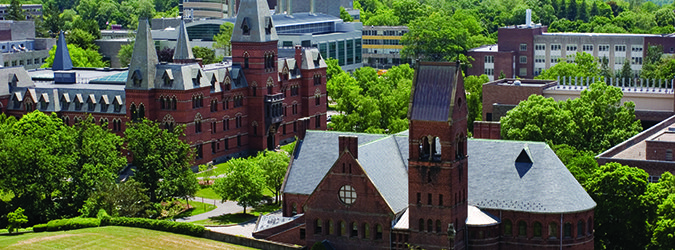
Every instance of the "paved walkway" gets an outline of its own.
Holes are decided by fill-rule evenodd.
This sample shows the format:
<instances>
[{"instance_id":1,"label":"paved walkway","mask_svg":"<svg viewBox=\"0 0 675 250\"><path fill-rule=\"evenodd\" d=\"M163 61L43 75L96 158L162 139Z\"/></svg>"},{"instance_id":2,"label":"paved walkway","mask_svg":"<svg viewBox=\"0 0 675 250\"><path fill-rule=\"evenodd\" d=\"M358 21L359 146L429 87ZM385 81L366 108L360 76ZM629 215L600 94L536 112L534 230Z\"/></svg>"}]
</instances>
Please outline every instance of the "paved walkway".
<instances>
[{"instance_id":1,"label":"paved walkway","mask_svg":"<svg viewBox=\"0 0 675 250\"><path fill-rule=\"evenodd\" d=\"M253 238L252 233L254 229L256 224L256 220L252 220L247 222L246 222L229 226L213 227L206 227L207 229L212 231L224 233L232 235L237 235L246 237L251 238Z\"/></svg>"},{"instance_id":2,"label":"paved walkway","mask_svg":"<svg viewBox=\"0 0 675 250\"><path fill-rule=\"evenodd\" d=\"M205 203L209 204L213 204L217 206L217 208L211 211L204 213L188 217L176 219L176 221L181 222L192 222L202 220L209 219L209 217L219 216L224 214L235 213L239 213L243 211L243 207L239 206L236 202L232 201L227 201L223 203L219 200L215 200L197 197L191 199L192 201L196 201Z\"/></svg>"}]
</instances>

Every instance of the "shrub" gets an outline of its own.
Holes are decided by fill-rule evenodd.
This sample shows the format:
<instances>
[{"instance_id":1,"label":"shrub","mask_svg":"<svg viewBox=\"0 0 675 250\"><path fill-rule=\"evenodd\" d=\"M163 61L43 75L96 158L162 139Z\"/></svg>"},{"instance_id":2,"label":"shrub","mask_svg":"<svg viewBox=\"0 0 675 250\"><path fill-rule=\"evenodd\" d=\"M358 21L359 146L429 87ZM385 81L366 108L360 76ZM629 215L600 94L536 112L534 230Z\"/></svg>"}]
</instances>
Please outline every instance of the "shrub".
<instances>
[{"instance_id":1,"label":"shrub","mask_svg":"<svg viewBox=\"0 0 675 250\"><path fill-rule=\"evenodd\" d=\"M97 218L83 218L78 217L74 218L68 219L63 219L53 220L48 222L46 230L49 231L55 231L70 230L84 228L93 227L97 227L101 224L101 220Z\"/></svg>"},{"instance_id":2,"label":"shrub","mask_svg":"<svg viewBox=\"0 0 675 250\"><path fill-rule=\"evenodd\" d=\"M47 224L38 224L33 226L33 232L43 232L47 230Z\"/></svg>"},{"instance_id":3,"label":"shrub","mask_svg":"<svg viewBox=\"0 0 675 250\"><path fill-rule=\"evenodd\" d=\"M23 214L24 210L20 207L13 212L8 213L7 217L8 219L8 227L7 227L10 234L14 231L19 231L17 230L21 229L21 225L27 223L28 221L27 216Z\"/></svg>"},{"instance_id":4,"label":"shrub","mask_svg":"<svg viewBox=\"0 0 675 250\"><path fill-rule=\"evenodd\" d=\"M121 226L142 228L149 229L193 236L200 237L202 236L205 229L203 226L191 224L192 223L176 222L161 220L148 219L142 218L137 218L117 217L115 218L111 218L101 221L105 223L101 225L108 225Z\"/></svg>"}]
</instances>

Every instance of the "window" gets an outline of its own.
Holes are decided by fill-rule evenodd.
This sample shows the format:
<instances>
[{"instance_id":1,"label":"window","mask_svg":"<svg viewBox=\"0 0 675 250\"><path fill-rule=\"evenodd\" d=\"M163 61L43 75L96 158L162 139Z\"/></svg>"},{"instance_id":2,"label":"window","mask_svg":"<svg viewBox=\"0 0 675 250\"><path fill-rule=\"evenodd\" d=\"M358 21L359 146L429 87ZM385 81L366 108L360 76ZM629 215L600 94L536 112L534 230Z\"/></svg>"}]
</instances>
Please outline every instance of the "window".
<instances>
[{"instance_id":1,"label":"window","mask_svg":"<svg viewBox=\"0 0 675 250\"><path fill-rule=\"evenodd\" d=\"M218 142L215 141L211 142L211 150L212 154L215 154L217 149L217 143Z\"/></svg>"},{"instance_id":2,"label":"window","mask_svg":"<svg viewBox=\"0 0 675 250\"><path fill-rule=\"evenodd\" d=\"M585 52L592 52L594 48L595 47L591 44L586 44L582 45L582 50Z\"/></svg>"},{"instance_id":3,"label":"window","mask_svg":"<svg viewBox=\"0 0 675 250\"><path fill-rule=\"evenodd\" d=\"M494 74L494 69L492 68L485 68L484 70L484 74L488 75L489 76L493 76Z\"/></svg>"},{"instance_id":4,"label":"window","mask_svg":"<svg viewBox=\"0 0 675 250\"><path fill-rule=\"evenodd\" d=\"M535 50L540 51L544 51L546 47L546 45L544 44L535 44Z\"/></svg>"},{"instance_id":5,"label":"window","mask_svg":"<svg viewBox=\"0 0 675 250\"><path fill-rule=\"evenodd\" d=\"M633 52L642 52L643 50L643 46L641 45L635 45L631 46L632 53Z\"/></svg>"},{"instance_id":6,"label":"window","mask_svg":"<svg viewBox=\"0 0 675 250\"><path fill-rule=\"evenodd\" d=\"M671 161L673 160L673 156L672 151L673 150L670 149L666 150L666 156L665 154L666 161Z\"/></svg>"},{"instance_id":7,"label":"window","mask_svg":"<svg viewBox=\"0 0 675 250\"><path fill-rule=\"evenodd\" d=\"M563 229L564 235L562 235L566 238L568 238L572 237L572 224L568 222L566 224L565 222Z\"/></svg>"},{"instance_id":8,"label":"window","mask_svg":"<svg viewBox=\"0 0 675 250\"><path fill-rule=\"evenodd\" d=\"M512 234L512 224L510 220L506 219L503 224L504 225L503 230L504 228L504 235L507 236L511 236Z\"/></svg>"},{"instance_id":9,"label":"window","mask_svg":"<svg viewBox=\"0 0 675 250\"><path fill-rule=\"evenodd\" d=\"M338 235L341 236L346 236L346 226L344 221L340 221L340 230Z\"/></svg>"},{"instance_id":10,"label":"window","mask_svg":"<svg viewBox=\"0 0 675 250\"><path fill-rule=\"evenodd\" d=\"M519 71L519 76L527 76L527 68L520 68Z\"/></svg>"},{"instance_id":11,"label":"window","mask_svg":"<svg viewBox=\"0 0 675 250\"><path fill-rule=\"evenodd\" d=\"M317 115L315 119L315 126L316 128L320 128L321 126L321 116L319 115Z\"/></svg>"},{"instance_id":12,"label":"window","mask_svg":"<svg viewBox=\"0 0 675 250\"><path fill-rule=\"evenodd\" d=\"M551 56L550 59L550 63L554 64L557 63L558 63L560 57L558 56Z\"/></svg>"},{"instance_id":13,"label":"window","mask_svg":"<svg viewBox=\"0 0 675 250\"><path fill-rule=\"evenodd\" d=\"M314 229L314 233L316 234L318 234L322 233L322 221L321 219L317 219L315 222Z\"/></svg>"},{"instance_id":14,"label":"window","mask_svg":"<svg viewBox=\"0 0 675 250\"><path fill-rule=\"evenodd\" d=\"M553 222L551 222L548 226L548 236L549 238L554 239L557 237L557 224Z\"/></svg>"},{"instance_id":15,"label":"window","mask_svg":"<svg viewBox=\"0 0 675 250\"><path fill-rule=\"evenodd\" d=\"M216 133L216 128L217 124L216 126L216 121L212 121L211 124L211 132L212 134Z\"/></svg>"},{"instance_id":16,"label":"window","mask_svg":"<svg viewBox=\"0 0 675 250\"><path fill-rule=\"evenodd\" d=\"M334 229L334 225L332 220L329 220L328 223L328 234L333 235L335 230Z\"/></svg>"},{"instance_id":17,"label":"window","mask_svg":"<svg viewBox=\"0 0 675 250\"><path fill-rule=\"evenodd\" d=\"M428 219L427 222L427 231L429 232L433 232L433 223L431 219Z\"/></svg>"},{"instance_id":18,"label":"window","mask_svg":"<svg viewBox=\"0 0 675 250\"><path fill-rule=\"evenodd\" d=\"M201 120L195 120L195 133L201 133L202 131Z\"/></svg>"},{"instance_id":19,"label":"window","mask_svg":"<svg viewBox=\"0 0 675 250\"><path fill-rule=\"evenodd\" d=\"M346 185L341 187L339 191L339 195L340 201L347 205L350 205L354 203L357 197L357 195L353 187L349 185Z\"/></svg>"},{"instance_id":20,"label":"window","mask_svg":"<svg viewBox=\"0 0 675 250\"><path fill-rule=\"evenodd\" d=\"M217 99L215 99L211 101L210 110L211 112L215 112L218 111L218 106Z\"/></svg>"},{"instance_id":21,"label":"window","mask_svg":"<svg viewBox=\"0 0 675 250\"><path fill-rule=\"evenodd\" d=\"M519 62L522 64L526 64L527 62L527 56L520 56L519 58Z\"/></svg>"},{"instance_id":22,"label":"window","mask_svg":"<svg viewBox=\"0 0 675 250\"><path fill-rule=\"evenodd\" d=\"M363 238L368 239L370 239L371 235L370 234L370 228L368 223L365 223L363 229L364 227L364 233Z\"/></svg>"},{"instance_id":23,"label":"window","mask_svg":"<svg viewBox=\"0 0 675 250\"><path fill-rule=\"evenodd\" d=\"M598 46L598 51L609 51L609 48L610 46L606 44L602 44Z\"/></svg>"},{"instance_id":24,"label":"window","mask_svg":"<svg viewBox=\"0 0 675 250\"><path fill-rule=\"evenodd\" d=\"M314 75L313 81L314 79L314 85L317 86L315 85L320 85L321 83L322 76L320 74Z\"/></svg>"},{"instance_id":25,"label":"window","mask_svg":"<svg viewBox=\"0 0 675 250\"><path fill-rule=\"evenodd\" d=\"M428 198L427 203L427 205L432 205L432 194L430 193L428 193L428 197L426 198Z\"/></svg>"},{"instance_id":26,"label":"window","mask_svg":"<svg viewBox=\"0 0 675 250\"><path fill-rule=\"evenodd\" d=\"M321 95L319 94L320 95L316 95L315 98L315 105L318 106L320 105L321 101Z\"/></svg>"},{"instance_id":27,"label":"window","mask_svg":"<svg viewBox=\"0 0 675 250\"><path fill-rule=\"evenodd\" d=\"M440 233L441 233L441 224L440 220L436 220L436 224L435 222L436 228L435 232Z\"/></svg>"},{"instance_id":28,"label":"window","mask_svg":"<svg viewBox=\"0 0 675 250\"><path fill-rule=\"evenodd\" d=\"M417 204L420 205L421 203L421 194L419 193L417 193Z\"/></svg>"},{"instance_id":29,"label":"window","mask_svg":"<svg viewBox=\"0 0 675 250\"><path fill-rule=\"evenodd\" d=\"M441 194L439 194L438 199L439 206L443 206L443 195Z\"/></svg>"},{"instance_id":30,"label":"window","mask_svg":"<svg viewBox=\"0 0 675 250\"><path fill-rule=\"evenodd\" d=\"M241 135L237 135L236 139L237 141L237 147L241 147L242 143L241 145Z\"/></svg>"},{"instance_id":31,"label":"window","mask_svg":"<svg viewBox=\"0 0 675 250\"><path fill-rule=\"evenodd\" d=\"M626 45L615 45L615 52L625 52L626 50Z\"/></svg>"},{"instance_id":32,"label":"window","mask_svg":"<svg viewBox=\"0 0 675 250\"><path fill-rule=\"evenodd\" d=\"M196 159L202 159L203 157L202 146L204 145L200 144L196 146Z\"/></svg>"},{"instance_id":33,"label":"window","mask_svg":"<svg viewBox=\"0 0 675 250\"><path fill-rule=\"evenodd\" d=\"M523 43L521 43L520 46L520 51L527 51L527 44Z\"/></svg>"},{"instance_id":34,"label":"window","mask_svg":"<svg viewBox=\"0 0 675 250\"><path fill-rule=\"evenodd\" d=\"M225 138L224 141L224 148L225 150L229 150L229 138Z\"/></svg>"},{"instance_id":35,"label":"window","mask_svg":"<svg viewBox=\"0 0 675 250\"><path fill-rule=\"evenodd\" d=\"M518 224L518 236L523 237L527 237L527 225L525 221L519 221Z\"/></svg>"},{"instance_id":36,"label":"window","mask_svg":"<svg viewBox=\"0 0 675 250\"><path fill-rule=\"evenodd\" d=\"M551 44L551 51L560 51L561 49L561 45L559 44Z\"/></svg>"},{"instance_id":37,"label":"window","mask_svg":"<svg viewBox=\"0 0 675 250\"><path fill-rule=\"evenodd\" d=\"M621 65L625 63L626 58L624 57L616 56L615 59L615 65Z\"/></svg>"},{"instance_id":38,"label":"window","mask_svg":"<svg viewBox=\"0 0 675 250\"><path fill-rule=\"evenodd\" d=\"M494 56L485 56L485 63L494 63Z\"/></svg>"},{"instance_id":39,"label":"window","mask_svg":"<svg viewBox=\"0 0 675 250\"><path fill-rule=\"evenodd\" d=\"M237 116L235 119L235 124L236 128L240 128L242 125L242 121L241 116Z\"/></svg>"},{"instance_id":40,"label":"window","mask_svg":"<svg viewBox=\"0 0 675 250\"><path fill-rule=\"evenodd\" d=\"M223 131L225 131L229 130L229 120L228 118L224 118L223 121Z\"/></svg>"},{"instance_id":41,"label":"window","mask_svg":"<svg viewBox=\"0 0 675 250\"><path fill-rule=\"evenodd\" d=\"M354 223L353 221L351 229L350 237L357 237L358 235L358 225L355 221Z\"/></svg>"},{"instance_id":42,"label":"window","mask_svg":"<svg viewBox=\"0 0 675 250\"><path fill-rule=\"evenodd\" d=\"M585 224L583 220L579 220L577 224L577 237L581 237L584 236L585 232L584 234L585 228Z\"/></svg>"},{"instance_id":43,"label":"window","mask_svg":"<svg viewBox=\"0 0 675 250\"><path fill-rule=\"evenodd\" d=\"M642 65L643 62L643 58L641 57L632 57L631 60L631 64L636 65Z\"/></svg>"},{"instance_id":44,"label":"window","mask_svg":"<svg viewBox=\"0 0 675 250\"><path fill-rule=\"evenodd\" d=\"M535 59L535 63L545 63L545 56L543 55L536 55L534 61Z\"/></svg>"},{"instance_id":45,"label":"window","mask_svg":"<svg viewBox=\"0 0 675 250\"><path fill-rule=\"evenodd\" d=\"M566 47L566 51L577 51L577 45L567 45Z\"/></svg>"},{"instance_id":46,"label":"window","mask_svg":"<svg viewBox=\"0 0 675 250\"><path fill-rule=\"evenodd\" d=\"M533 236L536 237L540 238L542 235L542 224L539 222L535 222L533 226Z\"/></svg>"}]
</instances>

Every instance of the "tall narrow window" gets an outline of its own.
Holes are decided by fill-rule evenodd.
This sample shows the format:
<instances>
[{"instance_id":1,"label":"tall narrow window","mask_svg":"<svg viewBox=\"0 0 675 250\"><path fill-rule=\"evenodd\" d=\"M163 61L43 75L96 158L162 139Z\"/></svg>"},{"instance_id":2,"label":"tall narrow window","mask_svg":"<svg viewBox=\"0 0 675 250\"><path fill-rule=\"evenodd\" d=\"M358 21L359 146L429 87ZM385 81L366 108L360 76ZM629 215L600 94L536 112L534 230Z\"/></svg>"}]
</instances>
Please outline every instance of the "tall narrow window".
<instances>
[{"instance_id":1,"label":"tall narrow window","mask_svg":"<svg viewBox=\"0 0 675 250\"><path fill-rule=\"evenodd\" d=\"M382 239L383 232L382 231L382 226L379 224L377 224L376 227L376 234L375 239L377 240Z\"/></svg>"},{"instance_id":2,"label":"tall narrow window","mask_svg":"<svg viewBox=\"0 0 675 250\"><path fill-rule=\"evenodd\" d=\"M363 238L368 239L370 239L371 235L370 234L370 228L368 223L365 223L364 226L364 233Z\"/></svg>"},{"instance_id":3,"label":"tall narrow window","mask_svg":"<svg viewBox=\"0 0 675 250\"><path fill-rule=\"evenodd\" d=\"M512 224L510 220L506 219L505 221L504 219L503 228L504 232L503 232L505 236L511 236L512 234Z\"/></svg>"},{"instance_id":4,"label":"tall narrow window","mask_svg":"<svg viewBox=\"0 0 675 250\"><path fill-rule=\"evenodd\" d=\"M533 236L535 237L539 237L539 239L542 235L542 226L540 222L535 222L533 226Z\"/></svg>"},{"instance_id":5,"label":"tall narrow window","mask_svg":"<svg viewBox=\"0 0 675 250\"><path fill-rule=\"evenodd\" d=\"M554 239L557 238L557 224L553 222L550 222L548 226L548 238Z\"/></svg>"},{"instance_id":6,"label":"tall narrow window","mask_svg":"<svg viewBox=\"0 0 675 250\"><path fill-rule=\"evenodd\" d=\"M527 225L525 221L519 221L518 226L518 235L521 237L526 237L527 235Z\"/></svg>"}]
</instances>

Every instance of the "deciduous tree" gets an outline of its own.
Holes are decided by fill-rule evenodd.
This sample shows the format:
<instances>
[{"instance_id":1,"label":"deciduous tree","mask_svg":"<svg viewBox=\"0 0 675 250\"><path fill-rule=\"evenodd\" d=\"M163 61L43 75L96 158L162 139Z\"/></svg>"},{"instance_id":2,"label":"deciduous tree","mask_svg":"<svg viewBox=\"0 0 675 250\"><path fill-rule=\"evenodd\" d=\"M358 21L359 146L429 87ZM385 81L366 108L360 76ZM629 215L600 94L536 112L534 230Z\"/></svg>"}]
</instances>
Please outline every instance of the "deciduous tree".
<instances>
[{"instance_id":1,"label":"deciduous tree","mask_svg":"<svg viewBox=\"0 0 675 250\"><path fill-rule=\"evenodd\" d=\"M265 180L265 184L266 188L272 192L275 196L275 202L278 202L280 194L280 190L290 161L290 157L286 152L282 151L266 151L262 152L259 152L256 158L260 167L264 174Z\"/></svg>"},{"instance_id":2,"label":"deciduous tree","mask_svg":"<svg viewBox=\"0 0 675 250\"><path fill-rule=\"evenodd\" d=\"M228 22L224 22L224 23L220 25L220 29L218 34L213 36L214 42L213 48L219 49L223 49L226 51L225 55L230 55L231 53L231 47L230 49L231 43L231 38L233 30L233 24Z\"/></svg>"},{"instance_id":3,"label":"deciduous tree","mask_svg":"<svg viewBox=\"0 0 675 250\"><path fill-rule=\"evenodd\" d=\"M222 197L223 202L227 200L236 201L240 206L244 207L243 213L246 214L246 208L256 206L262 200L263 196L262 192L265 185L264 174L259 166L251 159L236 158L229 161L224 167L226 168L225 177L216 180L213 187L215 192Z\"/></svg>"}]
</instances>

